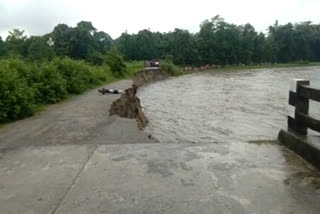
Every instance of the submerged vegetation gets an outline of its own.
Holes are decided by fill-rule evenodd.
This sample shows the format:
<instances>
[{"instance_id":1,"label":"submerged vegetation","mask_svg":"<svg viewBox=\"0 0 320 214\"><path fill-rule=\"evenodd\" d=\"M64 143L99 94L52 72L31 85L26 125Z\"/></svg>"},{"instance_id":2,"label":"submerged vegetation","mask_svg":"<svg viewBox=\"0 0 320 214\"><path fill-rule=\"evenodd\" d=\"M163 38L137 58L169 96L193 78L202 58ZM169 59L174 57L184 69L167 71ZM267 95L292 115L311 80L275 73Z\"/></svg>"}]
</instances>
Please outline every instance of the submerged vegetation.
<instances>
[{"instance_id":1,"label":"submerged vegetation","mask_svg":"<svg viewBox=\"0 0 320 214\"><path fill-rule=\"evenodd\" d=\"M114 40L106 33L98 30L89 22L83 21L72 27L62 24L57 25L51 32L42 36L35 36L27 37L23 30L15 29L9 32L9 36L4 40L0 36L0 123L30 116L47 104L56 103L73 94L80 94L89 89L107 82L129 77L144 67L144 60L161 59L161 69L165 70L172 75L180 75L181 71L178 66L192 66L217 65L227 68L237 65L248 65L253 68L259 65L268 66L282 66L283 64L273 64L296 62L288 65L312 65L316 61L320 61L320 25L309 22L281 25L276 22L273 26L270 26L267 34L257 32L251 24L236 25L225 22L219 15L201 23L199 32L191 34L188 30L178 29L168 33L152 32L148 30L143 30L135 34L124 33L118 38Z\"/></svg>"}]
</instances>

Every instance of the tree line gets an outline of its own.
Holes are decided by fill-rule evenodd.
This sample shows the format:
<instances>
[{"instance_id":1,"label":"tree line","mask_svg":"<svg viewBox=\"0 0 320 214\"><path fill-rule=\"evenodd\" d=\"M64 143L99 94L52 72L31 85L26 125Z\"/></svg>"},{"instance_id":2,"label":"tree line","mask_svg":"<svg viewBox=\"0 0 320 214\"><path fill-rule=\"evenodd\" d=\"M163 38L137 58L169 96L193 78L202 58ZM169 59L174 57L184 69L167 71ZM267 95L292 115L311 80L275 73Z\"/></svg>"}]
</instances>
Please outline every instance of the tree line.
<instances>
[{"instance_id":1,"label":"tree line","mask_svg":"<svg viewBox=\"0 0 320 214\"><path fill-rule=\"evenodd\" d=\"M114 42L114 46L120 50L128 60L140 60L153 58L168 59L179 65L200 65L209 64L226 65L268 63L286 63L296 61L320 61L320 25L309 22L305 22L293 24L289 23L284 25L279 25L278 22L269 27L267 34L257 32L253 26L249 24L241 25L236 25L228 23L220 16L216 16L210 20L206 20L201 23L199 32L193 34L186 30L180 29L176 29L172 32L167 33L151 32L147 30L140 31L136 34L130 34L124 33Z\"/></svg>"},{"instance_id":2,"label":"tree line","mask_svg":"<svg viewBox=\"0 0 320 214\"><path fill-rule=\"evenodd\" d=\"M227 22L220 16L216 16L211 19L203 21L200 25L200 30L196 33L191 33L187 30L181 29L174 29L174 31L165 33L155 32L148 30L142 30L135 34L129 34L125 32L118 38L113 40L110 35L102 31L98 31L91 23L83 21L78 23L76 27L70 27L64 24L60 24L55 27L52 32L42 36L32 36L27 38L21 30L15 29L9 32L9 35L4 42L0 37L0 57L16 55L36 61L51 60L56 56L61 57L67 56L73 59L79 59L84 60L94 65L102 65L104 62L104 57L111 50L118 51L123 56L125 60L131 61L136 60L164 59L183 66L193 65L197 66L207 64L227 65L267 63L286 63L296 61L320 61L320 25L309 22L304 22L293 24L289 23L284 25L279 25L277 20L274 25L269 27L267 33L257 32L251 24L239 25L231 24Z\"/></svg>"}]
</instances>

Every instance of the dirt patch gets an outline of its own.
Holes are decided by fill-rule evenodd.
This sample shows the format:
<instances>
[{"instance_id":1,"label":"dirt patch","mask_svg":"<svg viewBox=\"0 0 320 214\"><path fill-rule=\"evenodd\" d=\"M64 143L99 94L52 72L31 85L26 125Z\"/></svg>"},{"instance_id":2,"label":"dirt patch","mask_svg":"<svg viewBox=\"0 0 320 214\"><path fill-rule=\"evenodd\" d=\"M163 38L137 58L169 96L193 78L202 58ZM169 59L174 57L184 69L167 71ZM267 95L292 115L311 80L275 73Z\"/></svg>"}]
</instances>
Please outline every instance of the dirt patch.
<instances>
[{"instance_id":1,"label":"dirt patch","mask_svg":"<svg viewBox=\"0 0 320 214\"><path fill-rule=\"evenodd\" d=\"M145 127L147 125L148 121L143 112L141 107L139 98L136 97L137 89L137 88L134 84L133 87L125 90L125 94L124 92L119 99L113 102L109 111L110 115L117 115L121 117L133 119L137 120L138 127L141 129Z\"/></svg>"},{"instance_id":2,"label":"dirt patch","mask_svg":"<svg viewBox=\"0 0 320 214\"><path fill-rule=\"evenodd\" d=\"M149 69L147 70L143 70L139 72L132 78L134 83L131 88L125 90L119 99L113 102L109 111L110 115L117 115L121 117L133 119L137 120L138 127L141 129L145 128L148 123L148 120L143 112L140 102L140 100L136 95L138 88L142 86L147 83L155 81L164 80L170 76L166 71L162 71L159 69Z\"/></svg>"}]
</instances>

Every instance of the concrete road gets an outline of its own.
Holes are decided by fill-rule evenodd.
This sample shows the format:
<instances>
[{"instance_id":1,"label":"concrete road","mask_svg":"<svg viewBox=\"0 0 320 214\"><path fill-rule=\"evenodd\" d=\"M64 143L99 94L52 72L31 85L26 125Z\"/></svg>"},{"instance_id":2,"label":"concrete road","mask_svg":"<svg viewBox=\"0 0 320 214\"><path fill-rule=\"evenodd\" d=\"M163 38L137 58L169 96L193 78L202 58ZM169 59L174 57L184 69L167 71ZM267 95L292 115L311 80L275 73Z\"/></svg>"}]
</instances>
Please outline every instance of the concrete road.
<instances>
[{"instance_id":1,"label":"concrete road","mask_svg":"<svg viewBox=\"0 0 320 214\"><path fill-rule=\"evenodd\" d=\"M108 111L111 104L119 95L109 95L101 96L94 90L84 95L77 96L63 103L52 106L37 116L10 124L0 129L0 214L47 214L140 213L272 213L320 213L320 172L286 149L274 144L252 144L244 142L203 144L176 144L154 143L142 132L138 130L134 120L108 116ZM121 81L105 87L124 89L130 86L131 81Z\"/></svg>"},{"instance_id":2,"label":"concrete road","mask_svg":"<svg viewBox=\"0 0 320 214\"><path fill-rule=\"evenodd\" d=\"M50 106L47 110L33 117L10 124L0 129L0 149L16 148L23 146L65 145L68 144L91 144L134 143L147 141L146 134L138 130L135 120L131 120L117 117L116 116L110 117L108 112L113 101L121 96L112 94L104 95L99 94L96 90L92 90L87 93L79 96L75 96L64 102ZM132 85L132 80L124 80L115 83L103 86L107 88L114 88L124 90Z\"/></svg>"}]
</instances>

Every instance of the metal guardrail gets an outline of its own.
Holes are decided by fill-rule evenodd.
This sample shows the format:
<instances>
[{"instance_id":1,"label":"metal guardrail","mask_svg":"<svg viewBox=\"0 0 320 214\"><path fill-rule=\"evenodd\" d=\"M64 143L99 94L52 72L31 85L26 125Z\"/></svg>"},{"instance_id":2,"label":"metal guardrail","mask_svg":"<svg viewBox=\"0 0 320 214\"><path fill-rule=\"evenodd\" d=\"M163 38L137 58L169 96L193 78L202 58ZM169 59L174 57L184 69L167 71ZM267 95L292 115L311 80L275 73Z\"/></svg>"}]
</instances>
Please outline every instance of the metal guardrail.
<instances>
[{"instance_id":1,"label":"metal guardrail","mask_svg":"<svg viewBox=\"0 0 320 214\"><path fill-rule=\"evenodd\" d=\"M309 100L313 100L319 102L320 102L320 89L313 88L309 86L311 81L302 79L296 79L295 82L296 91L289 91L289 105L295 106L294 117L288 116L288 129L296 132L302 135L307 135L307 129L309 128L315 131L320 132L320 120L313 118L309 116Z\"/></svg>"}]
</instances>

